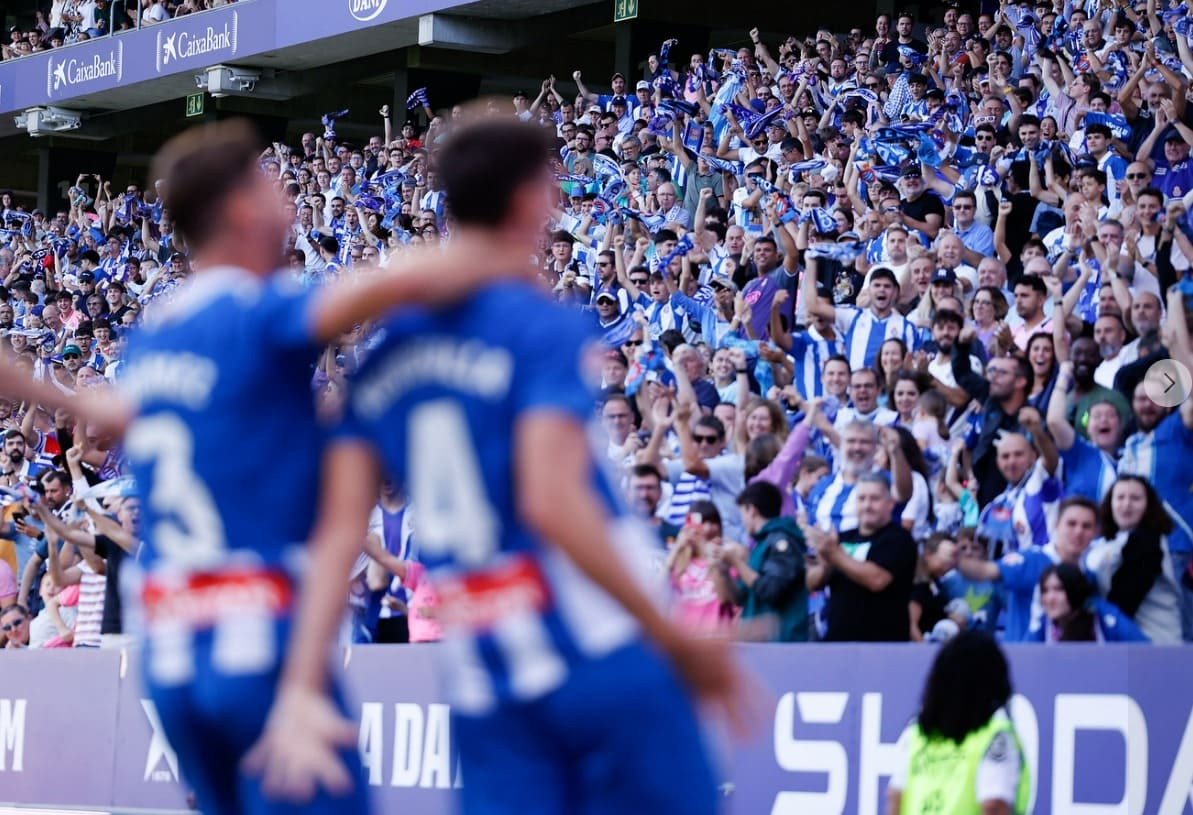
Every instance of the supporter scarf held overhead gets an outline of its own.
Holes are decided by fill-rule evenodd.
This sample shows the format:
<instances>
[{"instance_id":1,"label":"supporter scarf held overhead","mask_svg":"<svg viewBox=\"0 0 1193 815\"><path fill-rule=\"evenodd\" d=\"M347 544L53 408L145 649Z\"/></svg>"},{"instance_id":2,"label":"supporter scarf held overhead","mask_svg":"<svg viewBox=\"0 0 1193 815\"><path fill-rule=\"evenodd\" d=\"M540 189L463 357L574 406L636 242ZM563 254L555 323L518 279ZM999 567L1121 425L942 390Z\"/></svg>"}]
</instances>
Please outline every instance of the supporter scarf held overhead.
<instances>
[{"instance_id":1,"label":"supporter scarf held overhead","mask_svg":"<svg viewBox=\"0 0 1193 815\"><path fill-rule=\"evenodd\" d=\"M344 109L339 111L327 113L322 116L321 121L325 128L323 136L325 141L333 140L336 138L335 125L336 121L343 118L349 114L350 109Z\"/></svg>"},{"instance_id":2,"label":"supporter scarf held overhead","mask_svg":"<svg viewBox=\"0 0 1193 815\"><path fill-rule=\"evenodd\" d=\"M416 110L422 107L429 107L429 99L426 87L420 87L410 94L406 101L406 110L411 111Z\"/></svg>"}]
</instances>

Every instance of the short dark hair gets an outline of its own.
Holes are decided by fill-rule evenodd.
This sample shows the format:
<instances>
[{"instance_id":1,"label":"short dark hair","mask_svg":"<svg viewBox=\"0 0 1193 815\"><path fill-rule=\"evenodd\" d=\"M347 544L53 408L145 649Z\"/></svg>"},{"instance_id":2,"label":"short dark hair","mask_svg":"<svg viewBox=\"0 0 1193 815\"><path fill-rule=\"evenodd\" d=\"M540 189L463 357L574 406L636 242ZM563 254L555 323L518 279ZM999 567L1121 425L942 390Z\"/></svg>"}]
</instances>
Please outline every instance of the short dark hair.
<instances>
[{"instance_id":1,"label":"short dark hair","mask_svg":"<svg viewBox=\"0 0 1193 815\"><path fill-rule=\"evenodd\" d=\"M1048 290L1045 282L1041 276L1033 274L1024 274L1019 277L1015 284L1015 289L1022 285L1027 286L1037 293L1046 295Z\"/></svg>"},{"instance_id":2,"label":"short dark hair","mask_svg":"<svg viewBox=\"0 0 1193 815\"><path fill-rule=\"evenodd\" d=\"M247 120L235 119L191 129L171 139L158 154L154 162L153 177L164 180L163 203L173 217L176 229L193 246L198 247L211 237L212 232L222 220L221 205L228 195L251 180L259 156L258 137L253 127Z\"/></svg>"},{"instance_id":3,"label":"short dark hair","mask_svg":"<svg viewBox=\"0 0 1193 815\"><path fill-rule=\"evenodd\" d=\"M962 315L950 309L941 309L936 312L932 324L934 326L945 323L951 323L956 325L960 328L964 327L964 319Z\"/></svg>"},{"instance_id":4,"label":"short dark hair","mask_svg":"<svg viewBox=\"0 0 1193 815\"><path fill-rule=\"evenodd\" d=\"M486 119L466 126L453 133L440 151L437 167L454 219L461 224L492 227L499 225L506 218L514 194L541 173L550 143L543 129L517 120Z\"/></svg>"},{"instance_id":5,"label":"short dark hair","mask_svg":"<svg viewBox=\"0 0 1193 815\"><path fill-rule=\"evenodd\" d=\"M721 420L711 415L706 415L699 418L696 425L700 427L705 427L715 433L719 439L723 440L726 436L726 430L724 425Z\"/></svg>"},{"instance_id":6,"label":"short dark hair","mask_svg":"<svg viewBox=\"0 0 1193 815\"><path fill-rule=\"evenodd\" d=\"M662 475L658 469L652 463L635 464L631 469L630 473L631 477L652 477L662 481Z\"/></svg>"},{"instance_id":7,"label":"short dark hair","mask_svg":"<svg viewBox=\"0 0 1193 815\"><path fill-rule=\"evenodd\" d=\"M778 488L773 484L764 480L758 480L748 485L738 495L736 500L737 506L752 506L765 518L770 519L780 516L782 505L782 495Z\"/></svg>"},{"instance_id":8,"label":"short dark hair","mask_svg":"<svg viewBox=\"0 0 1193 815\"><path fill-rule=\"evenodd\" d=\"M1092 500L1084 496L1070 496L1061 501L1057 511L1056 518L1059 519L1065 512L1071 508L1076 507L1084 508L1094 515L1095 519L1100 519L1100 506Z\"/></svg>"}]
</instances>

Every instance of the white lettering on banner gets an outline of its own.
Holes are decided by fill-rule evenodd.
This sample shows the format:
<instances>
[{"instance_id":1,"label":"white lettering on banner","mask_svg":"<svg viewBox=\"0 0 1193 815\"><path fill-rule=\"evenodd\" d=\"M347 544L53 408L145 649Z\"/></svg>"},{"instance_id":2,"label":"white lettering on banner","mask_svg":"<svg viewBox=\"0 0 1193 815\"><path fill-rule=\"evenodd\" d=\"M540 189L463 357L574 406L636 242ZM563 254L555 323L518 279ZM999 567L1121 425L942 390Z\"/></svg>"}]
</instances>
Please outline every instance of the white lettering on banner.
<instances>
[{"instance_id":1,"label":"white lettering on banner","mask_svg":"<svg viewBox=\"0 0 1193 815\"><path fill-rule=\"evenodd\" d=\"M901 750L897 742L898 732L894 742L882 742L882 693L863 693L862 702L862 711L858 793L860 811L879 811L879 779L883 777L889 778L896 770L901 757Z\"/></svg>"},{"instance_id":2,"label":"white lettering on banner","mask_svg":"<svg viewBox=\"0 0 1193 815\"><path fill-rule=\"evenodd\" d=\"M49 59L47 63L46 94L51 97L62 92L68 92L78 85L86 84L95 80L114 77L117 82L121 81L123 69L123 42L118 42L115 48L109 51L107 55L93 54L90 59L75 57L65 57L59 60Z\"/></svg>"},{"instance_id":3,"label":"white lettering on banner","mask_svg":"<svg viewBox=\"0 0 1193 815\"><path fill-rule=\"evenodd\" d=\"M366 22L374 19L380 15L384 10L387 4L388 0L347 0L349 12L353 18L362 22Z\"/></svg>"},{"instance_id":4,"label":"white lettering on banner","mask_svg":"<svg viewBox=\"0 0 1193 815\"><path fill-rule=\"evenodd\" d=\"M220 30L209 24L202 32L195 33L184 30L170 33L160 30L157 34L157 48L155 58L156 69L159 74L173 63L197 56L209 56L219 52L226 51L220 58L236 55L238 47L238 12L232 11L230 21L226 21Z\"/></svg>"},{"instance_id":5,"label":"white lettering on banner","mask_svg":"<svg viewBox=\"0 0 1193 815\"><path fill-rule=\"evenodd\" d=\"M777 793L770 815L844 815L849 789L849 755L843 742L834 740L806 740L798 738L795 719L797 708L801 722L812 725L835 725L844 721L850 694L842 692L785 693L777 704L774 725L774 746L776 762L782 769L794 773L822 773L828 776L825 792L783 791ZM883 693L870 692L862 695L860 731L857 814L876 815L886 809L881 802L880 779L891 777L904 752L898 741L888 742L882 740ZM1039 723L1034 709L1024 696L1015 695L1008 707L1032 775L1034 797L1039 773ZM1189 773L1193 777L1193 746L1191 742L1188 755ZM1182 815L1179 808L1163 815ZM1069 766L1070 780L1074 770Z\"/></svg>"},{"instance_id":6,"label":"white lettering on banner","mask_svg":"<svg viewBox=\"0 0 1193 815\"><path fill-rule=\"evenodd\" d=\"M1039 723L1034 709L1027 697L1015 695L1010 700L1009 711L1028 768L1031 775L1031 796L1027 812L1033 812L1039 791L1040 764L1039 757Z\"/></svg>"},{"instance_id":7,"label":"white lettering on banner","mask_svg":"<svg viewBox=\"0 0 1193 815\"><path fill-rule=\"evenodd\" d=\"M9 700L11 699L0 699L0 771L23 772L23 759L27 700L23 699ZM7 756L12 753L11 768L9 768Z\"/></svg>"},{"instance_id":8,"label":"white lettering on banner","mask_svg":"<svg viewBox=\"0 0 1193 815\"><path fill-rule=\"evenodd\" d=\"M144 769L144 781L167 782L175 782L179 780L178 763L177 755L168 743L154 703L148 699L140 699L141 705L152 731ZM164 759L166 765L164 769L159 768Z\"/></svg>"},{"instance_id":9,"label":"white lettering on banner","mask_svg":"<svg viewBox=\"0 0 1193 815\"><path fill-rule=\"evenodd\" d=\"M776 708L773 737L776 763L787 772L815 772L829 775L826 792L784 791L777 794L770 815L839 815L844 811L848 789L848 757L845 747L838 741L797 739L795 733L795 711L798 704L801 719L808 724L837 724L842 720L850 695L844 692L788 692L781 697Z\"/></svg>"},{"instance_id":10,"label":"white lettering on banner","mask_svg":"<svg viewBox=\"0 0 1193 815\"><path fill-rule=\"evenodd\" d=\"M390 786L403 788L444 789L460 786L459 774L453 784L451 769L454 756L451 742L450 707L444 704L430 704L425 707L415 703L395 703L390 782ZM358 744L361 760L371 786L381 786L384 782L383 775L385 742L384 733L384 704L377 702L366 702L361 704Z\"/></svg>"},{"instance_id":11,"label":"white lettering on banner","mask_svg":"<svg viewBox=\"0 0 1193 815\"><path fill-rule=\"evenodd\" d=\"M1157 815L1182 815L1187 804L1193 804L1193 711L1191 713L1182 737Z\"/></svg>"},{"instance_id":12,"label":"white lettering on banner","mask_svg":"<svg viewBox=\"0 0 1193 815\"><path fill-rule=\"evenodd\" d=\"M1148 740L1146 720L1137 702L1125 694L1057 694L1054 704L1052 794L1051 811L1071 815L1143 815L1147 794ZM1125 784L1121 800L1115 803L1082 803L1074 800L1076 739L1078 730L1100 730L1120 733L1124 741L1126 761Z\"/></svg>"}]
</instances>

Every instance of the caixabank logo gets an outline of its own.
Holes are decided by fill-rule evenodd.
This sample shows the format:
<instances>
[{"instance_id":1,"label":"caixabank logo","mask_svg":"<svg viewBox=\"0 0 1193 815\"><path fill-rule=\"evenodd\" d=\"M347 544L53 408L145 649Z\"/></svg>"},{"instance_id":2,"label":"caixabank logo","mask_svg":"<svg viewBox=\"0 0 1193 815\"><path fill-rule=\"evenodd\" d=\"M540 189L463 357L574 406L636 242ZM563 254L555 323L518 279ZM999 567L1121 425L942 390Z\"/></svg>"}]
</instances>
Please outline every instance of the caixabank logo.
<instances>
[{"instance_id":1,"label":"caixabank logo","mask_svg":"<svg viewBox=\"0 0 1193 815\"><path fill-rule=\"evenodd\" d=\"M104 80L104 84L116 84L122 80L123 70L123 42L119 42L105 50L94 52L89 56L77 55L66 56L56 59L52 57L47 61L46 94L50 99L76 95L94 90L93 86Z\"/></svg>"},{"instance_id":2,"label":"caixabank logo","mask_svg":"<svg viewBox=\"0 0 1193 815\"><path fill-rule=\"evenodd\" d=\"M177 64L195 57L203 57L205 63L213 64L236 55L238 50L238 35L239 13L233 10L229 19L225 19L222 24L209 24L196 30L181 29L173 31L159 30L156 36L155 69L158 74L178 68Z\"/></svg>"},{"instance_id":3,"label":"caixabank logo","mask_svg":"<svg viewBox=\"0 0 1193 815\"><path fill-rule=\"evenodd\" d=\"M349 12L354 19L363 22L367 22L377 18L386 8L388 0L347 0Z\"/></svg>"}]
</instances>

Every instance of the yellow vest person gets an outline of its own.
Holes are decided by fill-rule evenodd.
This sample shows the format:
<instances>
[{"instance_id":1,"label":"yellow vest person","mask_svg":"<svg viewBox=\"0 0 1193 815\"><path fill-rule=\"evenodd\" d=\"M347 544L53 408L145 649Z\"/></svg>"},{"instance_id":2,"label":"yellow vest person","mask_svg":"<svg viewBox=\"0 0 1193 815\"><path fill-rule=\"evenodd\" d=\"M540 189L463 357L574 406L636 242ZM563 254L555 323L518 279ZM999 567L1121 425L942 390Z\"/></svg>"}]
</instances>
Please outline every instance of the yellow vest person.
<instances>
[{"instance_id":1,"label":"yellow vest person","mask_svg":"<svg viewBox=\"0 0 1193 815\"><path fill-rule=\"evenodd\" d=\"M888 815L1027 815L1031 805L1031 781L1022 750L1005 706L1012 693L1006 660L992 638L980 632L964 632L945 644L938 654L926 684L920 714L900 740L907 754L888 786Z\"/></svg>"}]
</instances>

